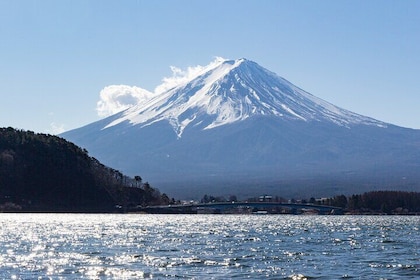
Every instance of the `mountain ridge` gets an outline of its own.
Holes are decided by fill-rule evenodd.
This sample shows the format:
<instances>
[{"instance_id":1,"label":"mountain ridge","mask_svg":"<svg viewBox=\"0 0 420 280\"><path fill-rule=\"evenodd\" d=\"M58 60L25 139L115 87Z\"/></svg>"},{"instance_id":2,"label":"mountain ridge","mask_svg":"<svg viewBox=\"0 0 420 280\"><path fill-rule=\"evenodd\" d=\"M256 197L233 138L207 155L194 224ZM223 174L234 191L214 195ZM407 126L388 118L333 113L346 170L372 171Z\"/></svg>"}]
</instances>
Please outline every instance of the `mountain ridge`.
<instances>
[{"instance_id":1,"label":"mountain ridge","mask_svg":"<svg viewBox=\"0 0 420 280\"><path fill-rule=\"evenodd\" d=\"M420 130L403 128L345 110L310 94L254 62L245 59L219 60L203 68L199 72L153 97L110 117L61 135L85 148L108 165L115 166L129 174L143 174L167 193L179 197L213 191L234 191L233 185L247 185L246 189L238 187L236 191L259 193L263 192L289 194L296 190L305 191L305 187L311 185L313 196L326 194L326 190L344 192L351 187L354 192L362 192L382 186L389 188L403 188L416 191L420 190L420 176L416 173L420 166ZM294 185L294 190L290 190L290 185Z\"/></svg>"},{"instance_id":2,"label":"mountain ridge","mask_svg":"<svg viewBox=\"0 0 420 280\"><path fill-rule=\"evenodd\" d=\"M121 117L108 124L105 128L113 126L127 120L133 124L150 125L157 121L165 119L170 122L179 138L186 126L196 123L206 115L214 120L203 129L208 129L234 122L243 120L253 115L273 115L288 118L296 118L304 121L321 120L328 120L343 126L355 123L373 124L386 127L385 123L353 113L333 105L306 92L295 86L288 81L265 69L254 62L242 58L237 60L220 60L219 63L187 81L126 110ZM255 92L254 88L260 88L259 92ZM194 114L188 114L189 110L194 111Z\"/></svg>"}]
</instances>

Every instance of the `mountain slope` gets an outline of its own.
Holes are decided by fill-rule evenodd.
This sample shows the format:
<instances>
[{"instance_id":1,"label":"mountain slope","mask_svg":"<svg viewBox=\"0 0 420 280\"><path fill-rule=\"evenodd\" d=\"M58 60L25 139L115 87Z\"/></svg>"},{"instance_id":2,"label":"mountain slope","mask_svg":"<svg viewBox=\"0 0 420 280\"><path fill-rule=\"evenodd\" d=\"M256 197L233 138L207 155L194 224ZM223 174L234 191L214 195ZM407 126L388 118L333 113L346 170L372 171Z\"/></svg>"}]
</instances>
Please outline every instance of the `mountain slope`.
<instances>
[{"instance_id":1,"label":"mountain slope","mask_svg":"<svg viewBox=\"0 0 420 280\"><path fill-rule=\"evenodd\" d=\"M253 62L245 59L241 59L234 61L221 61L217 64L205 69L191 80L153 98L139 104L124 112L123 116L110 123L105 127L111 127L127 120L133 124L149 125L161 120L168 120L180 138L186 126L205 122L204 130L235 122L244 120L250 117L259 115L268 116L274 116L305 121L328 121L344 126L352 124L370 124L385 127L384 123L359 115L337 107L311 95Z\"/></svg>"},{"instance_id":2,"label":"mountain slope","mask_svg":"<svg viewBox=\"0 0 420 280\"><path fill-rule=\"evenodd\" d=\"M251 61L240 59L234 61L224 60L212 64L182 83L109 118L63 134L64 137L84 147L101 160L131 174L142 174L171 195L183 196L195 194L224 192L238 194L258 194L262 192L283 195L291 195L304 189L314 195L320 195L332 190L340 192L350 189L379 187L418 189L420 178L416 171L420 166L420 131L397 127L339 108L304 91L282 78Z\"/></svg>"}]
</instances>

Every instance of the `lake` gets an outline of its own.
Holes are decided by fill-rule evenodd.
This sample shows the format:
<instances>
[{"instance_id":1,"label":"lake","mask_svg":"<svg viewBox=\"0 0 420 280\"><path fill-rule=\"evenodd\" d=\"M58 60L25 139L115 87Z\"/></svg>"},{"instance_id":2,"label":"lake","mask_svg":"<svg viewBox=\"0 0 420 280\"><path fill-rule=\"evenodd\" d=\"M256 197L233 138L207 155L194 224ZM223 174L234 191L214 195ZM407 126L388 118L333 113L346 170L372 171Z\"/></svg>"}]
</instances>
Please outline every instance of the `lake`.
<instances>
[{"instance_id":1,"label":"lake","mask_svg":"<svg viewBox=\"0 0 420 280\"><path fill-rule=\"evenodd\" d=\"M154 215L130 214L0 214L0 279L137 279L142 278L165 279L179 278L184 279L379 279L420 279L420 216L304 216L282 215Z\"/></svg>"}]
</instances>

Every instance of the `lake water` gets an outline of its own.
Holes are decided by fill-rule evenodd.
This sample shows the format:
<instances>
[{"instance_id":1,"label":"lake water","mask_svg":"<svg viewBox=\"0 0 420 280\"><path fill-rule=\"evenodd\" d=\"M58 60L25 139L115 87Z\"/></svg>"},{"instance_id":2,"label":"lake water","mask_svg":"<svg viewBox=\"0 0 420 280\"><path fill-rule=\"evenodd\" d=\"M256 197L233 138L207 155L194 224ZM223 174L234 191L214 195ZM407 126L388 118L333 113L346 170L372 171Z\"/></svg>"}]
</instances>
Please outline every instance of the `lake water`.
<instances>
[{"instance_id":1,"label":"lake water","mask_svg":"<svg viewBox=\"0 0 420 280\"><path fill-rule=\"evenodd\" d=\"M186 279L395 279L420 279L420 217L409 216L307 216L271 215L260 216L248 215L165 215L57 214L0 214L0 279L137 279L142 278L165 279L177 278Z\"/></svg>"}]
</instances>

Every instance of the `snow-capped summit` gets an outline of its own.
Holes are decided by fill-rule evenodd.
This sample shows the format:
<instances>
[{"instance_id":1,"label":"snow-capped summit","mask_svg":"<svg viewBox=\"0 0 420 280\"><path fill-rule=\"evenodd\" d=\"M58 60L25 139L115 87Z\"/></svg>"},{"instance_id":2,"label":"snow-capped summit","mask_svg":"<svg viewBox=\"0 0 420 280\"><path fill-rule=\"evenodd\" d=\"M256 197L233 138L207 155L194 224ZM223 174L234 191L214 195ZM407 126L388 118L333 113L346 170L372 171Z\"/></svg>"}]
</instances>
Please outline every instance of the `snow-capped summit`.
<instances>
[{"instance_id":1,"label":"snow-capped summit","mask_svg":"<svg viewBox=\"0 0 420 280\"><path fill-rule=\"evenodd\" d=\"M237 60L220 60L204 68L196 75L180 84L134 106L124 112L121 117L107 124L105 128L109 128L122 122L127 121L134 125L146 126L162 120L167 120L180 138L186 126L202 124L202 129L208 129L243 120L256 115L272 116L303 121L323 121L332 122L341 126L347 126L353 124L366 124L386 127L385 123L353 113L335 106L308 93L282 78L260 66L256 63L245 59Z\"/></svg>"},{"instance_id":2,"label":"snow-capped summit","mask_svg":"<svg viewBox=\"0 0 420 280\"><path fill-rule=\"evenodd\" d=\"M124 102L127 92L138 91L135 105L97 122L61 135L67 139L85 148L100 161L129 175L140 175L170 195L182 198L200 198L204 194L220 195L229 194L254 196L264 193L282 196L328 196L345 193L361 193L373 188L406 189L420 191L420 131L402 128L351 112L333 105L310 94L254 62L244 59L232 60L218 59L204 67L196 67L184 72L175 68L175 77L166 79L152 94L144 94L143 90L118 88L117 95Z\"/></svg>"}]
</instances>

